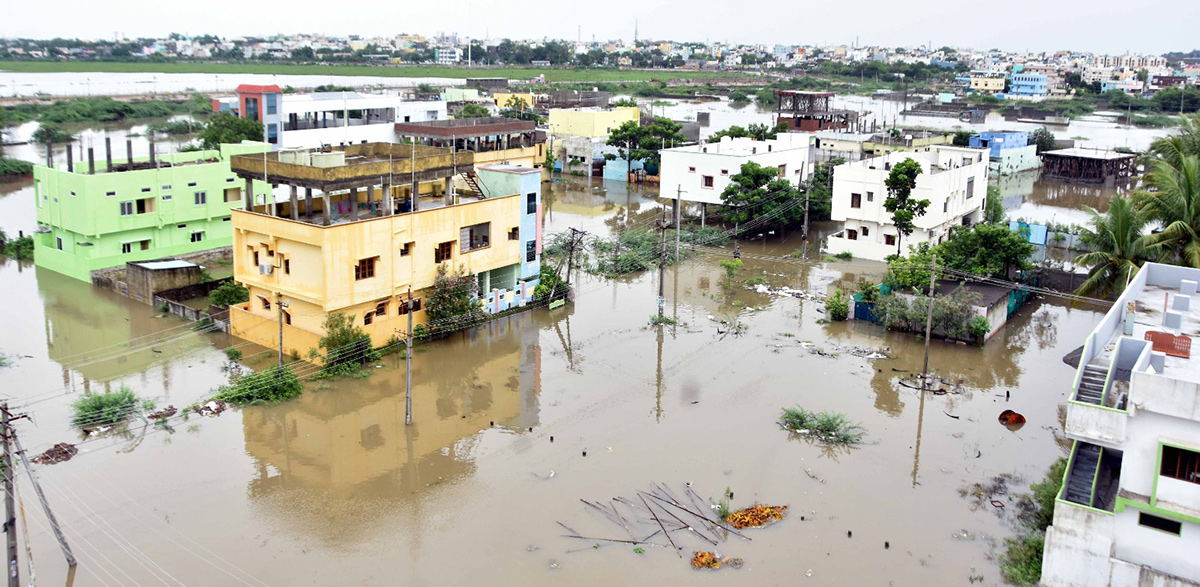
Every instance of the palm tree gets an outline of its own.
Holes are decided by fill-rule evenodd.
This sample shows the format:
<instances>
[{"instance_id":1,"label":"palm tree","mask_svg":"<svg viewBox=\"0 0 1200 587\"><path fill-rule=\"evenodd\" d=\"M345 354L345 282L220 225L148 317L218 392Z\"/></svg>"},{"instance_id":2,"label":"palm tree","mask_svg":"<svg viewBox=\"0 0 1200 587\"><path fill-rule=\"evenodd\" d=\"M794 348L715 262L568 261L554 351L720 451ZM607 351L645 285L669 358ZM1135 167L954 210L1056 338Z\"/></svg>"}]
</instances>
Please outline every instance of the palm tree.
<instances>
[{"instance_id":1,"label":"palm tree","mask_svg":"<svg viewBox=\"0 0 1200 587\"><path fill-rule=\"evenodd\" d=\"M1125 198L1116 198L1111 203L1107 214L1101 214L1094 209L1084 206L1091 216L1090 228L1084 228L1081 234L1083 241L1092 247L1093 251L1077 256L1074 261L1077 265L1090 267L1087 279L1074 291L1077 295L1093 297L1115 297L1121 294L1147 256L1147 236L1142 234L1146 224L1145 217L1134 208L1131 201Z\"/></svg>"},{"instance_id":2,"label":"palm tree","mask_svg":"<svg viewBox=\"0 0 1200 587\"><path fill-rule=\"evenodd\" d=\"M1147 247L1148 251L1164 262L1200 268L1200 159L1195 155L1184 155L1174 167L1166 160L1153 161L1152 170L1145 176L1145 184L1151 189L1139 191L1134 195L1138 210L1148 220L1161 221L1162 231L1153 235Z\"/></svg>"},{"instance_id":3,"label":"palm tree","mask_svg":"<svg viewBox=\"0 0 1200 587\"><path fill-rule=\"evenodd\" d=\"M1155 156L1166 161L1175 168L1179 168L1181 160L1188 155L1200 156L1200 113L1195 113L1183 116L1181 126L1177 134L1159 138L1153 141L1146 155Z\"/></svg>"}]
</instances>

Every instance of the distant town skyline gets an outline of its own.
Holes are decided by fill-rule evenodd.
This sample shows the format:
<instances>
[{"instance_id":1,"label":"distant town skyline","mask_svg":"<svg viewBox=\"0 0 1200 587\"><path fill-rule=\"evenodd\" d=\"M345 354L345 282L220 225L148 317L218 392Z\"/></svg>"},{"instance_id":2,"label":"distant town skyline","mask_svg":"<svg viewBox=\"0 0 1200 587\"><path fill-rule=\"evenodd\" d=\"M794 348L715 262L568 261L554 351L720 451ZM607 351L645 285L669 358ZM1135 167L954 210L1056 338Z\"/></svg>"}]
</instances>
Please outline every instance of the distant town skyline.
<instances>
[{"instance_id":1,"label":"distant town skyline","mask_svg":"<svg viewBox=\"0 0 1200 587\"><path fill-rule=\"evenodd\" d=\"M260 36L318 33L333 36L389 36L404 33L432 36L439 33L474 38L632 40L636 23L640 39L743 44L836 45L899 46L947 45L1016 52L1066 50L1113 54L1157 54L1198 48L1194 27L1200 20L1200 2L1189 0L1148 0L1134 4L1111 0L1056 2L1017 0L1003 4L965 3L903 6L881 0L862 0L852 5L824 2L772 2L756 4L753 10L738 10L725 1L694 0L682 11L678 5L617 0L602 5L530 0L519 10L479 0L449 0L433 3L404 3L364 0L349 7L308 0L248 3L219 0L203 3L151 3L145 0L59 0L49 18L46 5L28 2L11 3L0 26L3 37L109 39L165 36L173 32L187 35Z\"/></svg>"}]
</instances>

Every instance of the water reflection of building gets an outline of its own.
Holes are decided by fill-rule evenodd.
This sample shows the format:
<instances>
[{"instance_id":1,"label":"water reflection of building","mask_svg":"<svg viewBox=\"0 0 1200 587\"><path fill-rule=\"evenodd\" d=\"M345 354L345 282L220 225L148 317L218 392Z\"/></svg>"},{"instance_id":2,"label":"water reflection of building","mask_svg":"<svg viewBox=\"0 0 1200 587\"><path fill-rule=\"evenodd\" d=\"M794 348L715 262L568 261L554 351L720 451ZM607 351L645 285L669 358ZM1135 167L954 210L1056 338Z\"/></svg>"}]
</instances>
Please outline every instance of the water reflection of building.
<instances>
[{"instance_id":1,"label":"water reflection of building","mask_svg":"<svg viewBox=\"0 0 1200 587\"><path fill-rule=\"evenodd\" d=\"M281 405L246 409L243 419L246 451L255 460L257 473L250 483L250 496L272 501L280 491L306 490L332 498L394 501L434 482L444 481L472 472L469 451L475 435L493 425L521 431L538 424L541 358L538 336L541 322L548 319L547 313L523 313L496 320L481 328L423 346L413 361L413 426L405 427L405 377L402 354L386 358L394 367L374 373L370 378L333 381L326 390L311 384L300 398Z\"/></svg>"}]
</instances>

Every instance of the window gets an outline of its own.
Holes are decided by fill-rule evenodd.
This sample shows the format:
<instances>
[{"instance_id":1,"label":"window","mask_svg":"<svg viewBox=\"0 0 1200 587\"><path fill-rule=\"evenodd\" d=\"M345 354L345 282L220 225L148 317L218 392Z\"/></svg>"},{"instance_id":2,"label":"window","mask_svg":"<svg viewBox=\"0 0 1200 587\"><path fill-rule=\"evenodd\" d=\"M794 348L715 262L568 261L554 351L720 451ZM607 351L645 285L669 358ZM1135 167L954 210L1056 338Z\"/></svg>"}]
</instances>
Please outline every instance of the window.
<instances>
[{"instance_id":1,"label":"window","mask_svg":"<svg viewBox=\"0 0 1200 587\"><path fill-rule=\"evenodd\" d=\"M258 98L245 97L244 119L245 118L256 120L260 120Z\"/></svg>"},{"instance_id":2,"label":"window","mask_svg":"<svg viewBox=\"0 0 1200 587\"><path fill-rule=\"evenodd\" d=\"M206 204L207 200L206 192L202 191L198 191L194 193L194 204L198 206Z\"/></svg>"},{"instance_id":3,"label":"window","mask_svg":"<svg viewBox=\"0 0 1200 587\"><path fill-rule=\"evenodd\" d=\"M144 193L147 193L151 191L151 188L147 187L143 188L140 190Z\"/></svg>"},{"instance_id":4,"label":"window","mask_svg":"<svg viewBox=\"0 0 1200 587\"><path fill-rule=\"evenodd\" d=\"M71 191L70 194L72 197L76 197L76 193L75 191Z\"/></svg>"},{"instance_id":5,"label":"window","mask_svg":"<svg viewBox=\"0 0 1200 587\"><path fill-rule=\"evenodd\" d=\"M190 182L186 185L189 187L196 187L198 183L194 182Z\"/></svg>"},{"instance_id":6,"label":"window","mask_svg":"<svg viewBox=\"0 0 1200 587\"><path fill-rule=\"evenodd\" d=\"M891 235L889 234L884 237L885 244L890 246L896 244L896 235Z\"/></svg>"},{"instance_id":7,"label":"window","mask_svg":"<svg viewBox=\"0 0 1200 587\"><path fill-rule=\"evenodd\" d=\"M268 298L264 296L260 295L258 297L260 301L262 309L267 310L271 310L271 304Z\"/></svg>"},{"instance_id":8,"label":"window","mask_svg":"<svg viewBox=\"0 0 1200 587\"><path fill-rule=\"evenodd\" d=\"M136 201L136 213L140 215L150 212L154 212L156 200L152 197L150 198L144 198Z\"/></svg>"},{"instance_id":9,"label":"window","mask_svg":"<svg viewBox=\"0 0 1200 587\"><path fill-rule=\"evenodd\" d=\"M712 189L714 186L714 180L713 176L709 175L702 175L702 188L708 189Z\"/></svg>"},{"instance_id":10,"label":"window","mask_svg":"<svg viewBox=\"0 0 1200 587\"><path fill-rule=\"evenodd\" d=\"M476 250L486 248L490 246L490 223L487 222L460 228L460 244L459 248L460 252L465 253Z\"/></svg>"},{"instance_id":11,"label":"window","mask_svg":"<svg viewBox=\"0 0 1200 587\"><path fill-rule=\"evenodd\" d=\"M778 166L778 173L779 177L786 177L786 168L787 168L786 164L783 164Z\"/></svg>"},{"instance_id":12,"label":"window","mask_svg":"<svg viewBox=\"0 0 1200 587\"><path fill-rule=\"evenodd\" d=\"M975 186L975 177L970 177L972 178L968 178L966 192L966 198L969 199L974 196Z\"/></svg>"},{"instance_id":13,"label":"window","mask_svg":"<svg viewBox=\"0 0 1200 587\"><path fill-rule=\"evenodd\" d=\"M860 227L862 236L865 237L869 236L869 228L864 226Z\"/></svg>"},{"instance_id":14,"label":"window","mask_svg":"<svg viewBox=\"0 0 1200 587\"><path fill-rule=\"evenodd\" d=\"M727 176L730 174L729 173L728 169L722 169L719 173L723 176Z\"/></svg>"},{"instance_id":15,"label":"window","mask_svg":"<svg viewBox=\"0 0 1200 587\"><path fill-rule=\"evenodd\" d=\"M1162 446L1160 475L1184 481L1200 484L1200 452L1165 445Z\"/></svg>"},{"instance_id":16,"label":"window","mask_svg":"<svg viewBox=\"0 0 1200 587\"><path fill-rule=\"evenodd\" d=\"M274 144L278 143L278 125L273 123L267 125L267 143Z\"/></svg>"},{"instance_id":17,"label":"window","mask_svg":"<svg viewBox=\"0 0 1200 587\"><path fill-rule=\"evenodd\" d=\"M400 251L400 256L407 256L411 254L412 250L415 246L415 242L406 242Z\"/></svg>"},{"instance_id":18,"label":"window","mask_svg":"<svg viewBox=\"0 0 1200 587\"><path fill-rule=\"evenodd\" d=\"M857 240L858 236L858 231L851 229L846 230L846 238L849 240Z\"/></svg>"},{"instance_id":19,"label":"window","mask_svg":"<svg viewBox=\"0 0 1200 587\"><path fill-rule=\"evenodd\" d=\"M948 212L948 206L949 200L943 202L943 211L944 213Z\"/></svg>"},{"instance_id":20,"label":"window","mask_svg":"<svg viewBox=\"0 0 1200 587\"><path fill-rule=\"evenodd\" d=\"M861 208L861 194L855 193L851 193L851 199L850 208Z\"/></svg>"},{"instance_id":21,"label":"window","mask_svg":"<svg viewBox=\"0 0 1200 587\"><path fill-rule=\"evenodd\" d=\"M696 172L696 168L693 166L689 166L688 168L688 172L690 173L694 173Z\"/></svg>"},{"instance_id":22,"label":"window","mask_svg":"<svg viewBox=\"0 0 1200 587\"><path fill-rule=\"evenodd\" d=\"M519 240L519 227L513 227L508 234L508 239L514 241Z\"/></svg>"},{"instance_id":23,"label":"window","mask_svg":"<svg viewBox=\"0 0 1200 587\"><path fill-rule=\"evenodd\" d=\"M162 191L170 191L172 186L168 184L169 185L162 185L161 188Z\"/></svg>"},{"instance_id":24,"label":"window","mask_svg":"<svg viewBox=\"0 0 1200 587\"><path fill-rule=\"evenodd\" d=\"M290 325L291 325L291 319L290 312L286 311L283 311L282 313L284 320L285 324Z\"/></svg>"},{"instance_id":25,"label":"window","mask_svg":"<svg viewBox=\"0 0 1200 587\"><path fill-rule=\"evenodd\" d=\"M867 192L867 202L873 202L874 200L874 193L872 192Z\"/></svg>"},{"instance_id":26,"label":"window","mask_svg":"<svg viewBox=\"0 0 1200 587\"><path fill-rule=\"evenodd\" d=\"M537 259L536 245L536 241L528 241L526 244L526 262L535 262Z\"/></svg>"},{"instance_id":27,"label":"window","mask_svg":"<svg viewBox=\"0 0 1200 587\"><path fill-rule=\"evenodd\" d=\"M176 226L178 227L176 228L183 229L187 227L187 225L185 224L180 224Z\"/></svg>"},{"instance_id":28,"label":"window","mask_svg":"<svg viewBox=\"0 0 1200 587\"><path fill-rule=\"evenodd\" d=\"M374 312L368 312L364 315L364 319L363 321L364 325L369 325L373 323Z\"/></svg>"},{"instance_id":29,"label":"window","mask_svg":"<svg viewBox=\"0 0 1200 587\"><path fill-rule=\"evenodd\" d=\"M1150 528L1178 536L1181 534L1181 522L1171 520L1139 511L1138 525L1145 527Z\"/></svg>"},{"instance_id":30,"label":"window","mask_svg":"<svg viewBox=\"0 0 1200 587\"><path fill-rule=\"evenodd\" d=\"M270 95L265 98L266 104L266 110L267 114L277 114L278 102L279 97L274 95Z\"/></svg>"},{"instance_id":31,"label":"window","mask_svg":"<svg viewBox=\"0 0 1200 587\"><path fill-rule=\"evenodd\" d=\"M535 214L537 211L537 193L528 193L527 196L527 214Z\"/></svg>"},{"instance_id":32,"label":"window","mask_svg":"<svg viewBox=\"0 0 1200 587\"><path fill-rule=\"evenodd\" d=\"M61 237L56 237L56 247L59 251L63 250L63 242Z\"/></svg>"},{"instance_id":33,"label":"window","mask_svg":"<svg viewBox=\"0 0 1200 587\"><path fill-rule=\"evenodd\" d=\"M114 191L108 191L110 192L106 192L106 196L112 197L110 196L116 196L116 192Z\"/></svg>"},{"instance_id":34,"label":"window","mask_svg":"<svg viewBox=\"0 0 1200 587\"><path fill-rule=\"evenodd\" d=\"M120 202L120 216L130 216L134 214L134 202L129 201L127 202Z\"/></svg>"},{"instance_id":35,"label":"window","mask_svg":"<svg viewBox=\"0 0 1200 587\"><path fill-rule=\"evenodd\" d=\"M376 307L375 314L377 316L382 317L386 315L387 307L387 302L379 302Z\"/></svg>"},{"instance_id":36,"label":"window","mask_svg":"<svg viewBox=\"0 0 1200 587\"><path fill-rule=\"evenodd\" d=\"M133 243L122 243L121 248L121 253L126 254L132 252L132 247Z\"/></svg>"},{"instance_id":37,"label":"window","mask_svg":"<svg viewBox=\"0 0 1200 587\"><path fill-rule=\"evenodd\" d=\"M203 231L195 231L190 234L190 242L196 243L197 242L202 242L204 233Z\"/></svg>"},{"instance_id":38,"label":"window","mask_svg":"<svg viewBox=\"0 0 1200 587\"><path fill-rule=\"evenodd\" d=\"M231 188L226 188L224 191L224 201L227 203L236 202L241 199L241 189L236 187Z\"/></svg>"},{"instance_id":39,"label":"window","mask_svg":"<svg viewBox=\"0 0 1200 587\"><path fill-rule=\"evenodd\" d=\"M283 264L284 273L290 275L290 259L284 259Z\"/></svg>"},{"instance_id":40,"label":"window","mask_svg":"<svg viewBox=\"0 0 1200 587\"><path fill-rule=\"evenodd\" d=\"M408 307L408 303L404 300L400 300L402 301L398 304L399 308L398 315L404 315L409 312ZM421 310L421 304L422 300L420 298L412 299L412 311L416 312Z\"/></svg>"},{"instance_id":41,"label":"window","mask_svg":"<svg viewBox=\"0 0 1200 587\"><path fill-rule=\"evenodd\" d=\"M173 196L170 194L163 194L161 198L163 201L167 201L172 200Z\"/></svg>"},{"instance_id":42,"label":"window","mask_svg":"<svg viewBox=\"0 0 1200 587\"><path fill-rule=\"evenodd\" d=\"M361 280L375 277L375 266L380 257L371 257L373 258L362 259L356 264L354 274L355 280Z\"/></svg>"},{"instance_id":43,"label":"window","mask_svg":"<svg viewBox=\"0 0 1200 587\"><path fill-rule=\"evenodd\" d=\"M453 241L449 241L439 244L435 250L435 263L440 263L450 259L452 255L452 249Z\"/></svg>"}]
</instances>

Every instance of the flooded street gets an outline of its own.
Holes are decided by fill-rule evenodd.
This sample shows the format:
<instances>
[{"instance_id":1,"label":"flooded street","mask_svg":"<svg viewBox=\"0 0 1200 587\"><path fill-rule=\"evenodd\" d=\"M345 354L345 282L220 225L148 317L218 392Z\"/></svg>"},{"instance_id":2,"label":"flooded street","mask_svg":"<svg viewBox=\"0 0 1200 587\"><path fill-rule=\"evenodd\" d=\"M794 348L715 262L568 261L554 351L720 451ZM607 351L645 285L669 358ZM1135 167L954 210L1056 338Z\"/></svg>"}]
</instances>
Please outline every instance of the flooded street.
<instances>
[{"instance_id":1,"label":"flooded street","mask_svg":"<svg viewBox=\"0 0 1200 587\"><path fill-rule=\"evenodd\" d=\"M914 585L962 584L975 574L1000 584L994 546L1013 533L1012 495L971 496L971 485L1012 473L1011 494L1020 493L1064 452L1059 415L1074 371L1060 360L1101 317L1096 308L1075 308L1047 298L1028 305L984 348L933 342L931 369L963 392L922 397L898 380L921 367L923 341L859 322L821 324L821 303L724 286L723 253L701 252L665 273L666 313L682 323L659 331L646 325L656 309L657 272L606 280L577 271L575 304L498 319L476 330L419 346L413 360L413 427L404 427L404 357L390 354L364 379L307 382L301 398L191 419L170 429L136 424L128 436L87 440L74 460L36 469L80 562L76 585L180 582L191 585L548 584L580 585L733 583L737 584ZM183 408L225 380L222 349L237 344L253 367L270 365L275 354L220 335L201 335L148 307L58 275L7 261L0 269L1 297L18 311L6 313L0 352L17 358L0 373L10 404L34 416L19 429L31 454L79 436L69 428L70 402L81 390L129 385L140 395ZM563 538L559 521L590 536L619 538L620 529L583 508L580 498L602 501L652 488L654 482L691 487L714 503L728 486L736 508L759 502L791 506L783 522L718 545L720 554L745 558L745 569L695 572L685 560L707 543L684 537L682 561L665 546L638 554L628 545ZM653 222L658 205L653 188L574 178L546 185L545 232L578 228L598 237ZM870 262L817 262L783 257L800 247L793 233L741 243L745 264L736 277L822 294L882 275L884 265ZM787 433L776 424L782 407L842 412L867 430L862 445L834 450ZM18 486L27 507L38 578L49 584L64 581L66 567L23 475ZM0 196L0 226L10 233L32 221L32 191L19 187ZM995 419L1004 408L1025 414L1029 424L1012 433ZM892 358L868 359L842 349L880 350ZM745 325L739 337L720 321Z\"/></svg>"}]
</instances>

